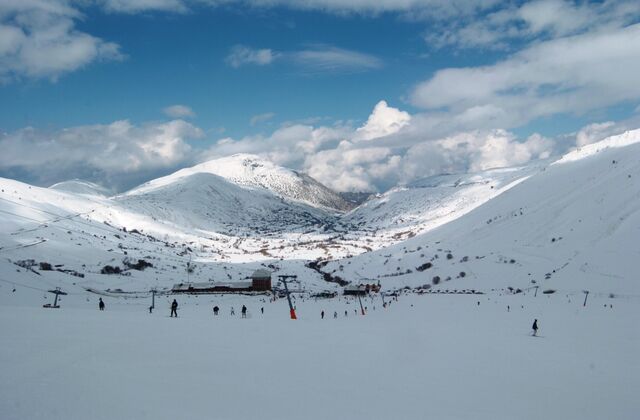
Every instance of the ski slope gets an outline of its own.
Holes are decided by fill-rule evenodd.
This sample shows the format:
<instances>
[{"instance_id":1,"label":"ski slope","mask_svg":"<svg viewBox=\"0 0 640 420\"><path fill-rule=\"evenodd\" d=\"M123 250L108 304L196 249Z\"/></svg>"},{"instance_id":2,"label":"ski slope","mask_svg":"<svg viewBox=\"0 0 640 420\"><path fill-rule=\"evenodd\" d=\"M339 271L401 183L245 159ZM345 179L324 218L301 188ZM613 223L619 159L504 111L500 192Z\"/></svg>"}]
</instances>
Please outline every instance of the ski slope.
<instances>
[{"instance_id":1,"label":"ski slope","mask_svg":"<svg viewBox=\"0 0 640 420\"><path fill-rule=\"evenodd\" d=\"M179 319L168 318L170 299L158 299L155 313L148 314L145 303L105 297L106 311L97 311L97 296L63 296L61 309L47 310L32 306L0 306L0 329L3 333L3 344L0 348L0 411L3 419L64 420L128 418L162 420L180 418L196 419L390 419L450 418L455 419L635 419L638 411L640 336L635 324L639 314L637 300L594 298L584 308L581 301L568 302L564 296L520 296L402 295L386 309L366 299L367 316L354 315L354 300L296 300L299 321L290 321L285 299L270 303L245 297L179 297ZM533 318L538 318L541 338L528 336ZM249 319L240 319L238 308L245 303L249 308ZM221 307L221 315L214 318L210 310L214 304ZM230 306L236 306L236 317L229 316ZM32 290L37 301L43 297ZM321 309L328 315L321 321Z\"/></svg>"},{"instance_id":2,"label":"ski slope","mask_svg":"<svg viewBox=\"0 0 640 420\"><path fill-rule=\"evenodd\" d=\"M556 160L474 174L437 176L389 191L344 214L213 173L198 170L111 198L93 187L76 181L51 188L40 188L0 178L0 362L0 411L2 419L202 419L451 418L458 419L637 418L640 387L640 334L635 322L640 314L640 289L634 264L639 255L640 208L640 131L634 131L576 150ZM267 296L179 296L179 319L168 318L171 286L182 281L242 280L258 268L298 276L294 297L298 321L289 320L286 299L270 302ZM387 297L376 294L362 300L367 314L362 317L357 299L314 299L310 294L323 291L342 292L341 285L325 281L326 275L352 282L380 283ZM58 310L41 308L54 299L48 291L58 287L65 291ZM245 303L249 308L249 319L229 316ZM541 337L529 336L532 319L538 319ZM141 258L152 265L142 270L127 268ZM158 290L155 311L150 315L151 288ZM121 274L102 274L106 265L122 268ZM99 296L107 303L106 312L96 310ZM221 306L221 316L214 318L210 308ZM306 266L310 260L319 261L318 270Z\"/></svg>"}]
</instances>

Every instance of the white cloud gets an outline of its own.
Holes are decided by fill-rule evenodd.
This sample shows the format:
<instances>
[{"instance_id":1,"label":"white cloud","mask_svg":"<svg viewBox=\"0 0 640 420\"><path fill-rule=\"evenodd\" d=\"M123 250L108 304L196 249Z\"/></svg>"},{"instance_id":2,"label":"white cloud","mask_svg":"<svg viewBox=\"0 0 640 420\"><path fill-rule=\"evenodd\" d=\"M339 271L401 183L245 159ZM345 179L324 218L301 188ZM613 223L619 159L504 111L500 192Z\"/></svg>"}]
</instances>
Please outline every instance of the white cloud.
<instances>
[{"instance_id":1,"label":"white cloud","mask_svg":"<svg viewBox=\"0 0 640 420\"><path fill-rule=\"evenodd\" d=\"M383 191L399 183L405 183L419 178L444 172L457 172L476 171L490 168L523 164L534 159L545 158L555 151L556 143L552 140L535 135L523 140L506 130L473 130L444 135L439 134L444 130L430 132L423 118L418 118L398 109L390 107L381 100L375 107L365 124L357 129L350 125L320 126L297 124L279 128L270 135L249 136L238 140L230 138L221 139L201 156L202 160L240 153L258 154L281 165L304 171L329 187L342 191Z\"/></svg>"},{"instance_id":2,"label":"white cloud","mask_svg":"<svg viewBox=\"0 0 640 420\"><path fill-rule=\"evenodd\" d=\"M349 73L365 71L380 68L383 64L382 60L372 55L356 51L323 45L316 45L306 49L291 51L277 51L270 49L256 49L241 45L235 45L231 50L225 61L229 66L236 68L246 65L254 65L263 66L271 64L277 60L292 63L307 74L334 73Z\"/></svg>"},{"instance_id":3,"label":"white cloud","mask_svg":"<svg viewBox=\"0 0 640 420\"><path fill-rule=\"evenodd\" d=\"M66 73L71 72L97 60L118 60L123 58L119 45L101 39L75 29L75 21L81 18L81 13L64 0L4 0L0 5L0 82L7 82L24 77L35 78L47 78L54 80Z\"/></svg>"},{"instance_id":4,"label":"white cloud","mask_svg":"<svg viewBox=\"0 0 640 420\"><path fill-rule=\"evenodd\" d=\"M375 106L373 111L364 125L356 130L355 140L369 140L389 135L397 132L409 123L411 119L410 114L393 107L389 107L386 101L382 100Z\"/></svg>"},{"instance_id":5,"label":"white cloud","mask_svg":"<svg viewBox=\"0 0 640 420\"><path fill-rule=\"evenodd\" d=\"M265 113L252 116L250 120L250 125L253 126L271 120L276 114L272 112L267 112L269 113Z\"/></svg>"},{"instance_id":6,"label":"white cloud","mask_svg":"<svg viewBox=\"0 0 640 420\"><path fill-rule=\"evenodd\" d=\"M469 48L506 49L510 48L509 42L514 40L529 42L540 39L545 40L604 29L620 28L637 21L640 14L640 3L634 0L618 0L599 2L588 2L561 0L533 0L516 6L509 4L490 9L488 13L483 9L477 9L477 13L471 13L461 18L435 20L430 26L425 38L429 45L438 48L453 46L461 48Z\"/></svg>"},{"instance_id":7,"label":"white cloud","mask_svg":"<svg viewBox=\"0 0 640 420\"><path fill-rule=\"evenodd\" d=\"M601 123L594 123L582 128L576 135L576 146L581 147L601 140L612 135L617 134L622 131L618 125L611 121Z\"/></svg>"},{"instance_id":8,"label":"white cloud","mask_svg":"<svg viewBox=\"0 0 640 420\"><path fill-rule=\"evenodd\" d=\"M448 119L458 124L463 123L480 128L486 125L508 128L518 126L540 117L562 113L572 113L579 114L613 105L628 100L637 100L640 96L640 85L636 83L640 68L640 23L620 29L604 30L542 42L529 47L494 65L479 67L443 69L437 72L431 79L419 84L412 93L412 102L416 105L440 114L442 121Z\"/></svg>"},{"instance_id":9,"label":"white cloud","mask_svg":"<svg viewBox=\"0 0 640 420\"><path fill-rule=\"evenodd\" d=\"M232 48L230 54L226 57L225 62L232 67L237 68L246 65L257 65L262 66L270 64L276 59L277 55L275 52L270 49L254 49L241 45L237 45Z\"/></svg>"},{"instance_id":10,"label":"white cloud","mask_svg":"<svg viewBox=\"0 0 640 420\"><path fill-rule=\"evenodd\" d=\"M169 106L164 108L163 111L164 114L172 118L184 118L195 117L195 112L189 107L185 105L176 104L176 105Z\"/></svg>"},{"instance_id":11,"label":"white cloud","mask_svg":"<svg viewBox=\"0 0 640 420\"><path fill-rule=\"evenodd\" d=\"M298 65L304 68L306 72L311 73L342 72L357 72L375 69L382 67L383 63L379 58L371 55L355 51L328 46L315 46L317 47L289 53L289 57Z\"/></svg>"},{"instance_id":12,"label":"white cloud","mask_svg":"<svg viewBox=\"0 0 640 420\"><path fill-rule=\"evenodd\" d=\"M136 126L124 120L105 125L92 125L73 127L53 132L49 132L28 128L0 135L0 148L3 152L0 156L0 171L6 174L18 173L28 180L41 184L49 184L66 179L81 178L103 182L118 187L131 181L141 180L148 174L193 162L193 152L186 140L203 137L202 130L182 120Z\"/></svg>"},{"instance_id":13,"label":"white cloud","mask_svg":"<svg viewBox=\"0 0 640 420\"><path fill-rule=\"evenodd\" d=\"M188 7L185 1L179 0L99 0L99 1L107 11L123 13L130 13L130 14L149 11L160 11L169 12L184 13L188 11Z\"/></svg>"},{"instance_id":14,"label":"white cloud","mask_svg":"<svg viewBox=\"0 0 640 420\"><path fill-rule=\"evenodd\" d=\"M427 16L460 16L491 7L500 0L303 0L237 0L236 3L243 3L255 7L287 7L300 10L313 10L340 14L349 13L368 14L366 15L392 12L410 14L411 17L420 18ZM227 4L234 0L207 0L211 4Z\"/></svg>"}]
</instances>

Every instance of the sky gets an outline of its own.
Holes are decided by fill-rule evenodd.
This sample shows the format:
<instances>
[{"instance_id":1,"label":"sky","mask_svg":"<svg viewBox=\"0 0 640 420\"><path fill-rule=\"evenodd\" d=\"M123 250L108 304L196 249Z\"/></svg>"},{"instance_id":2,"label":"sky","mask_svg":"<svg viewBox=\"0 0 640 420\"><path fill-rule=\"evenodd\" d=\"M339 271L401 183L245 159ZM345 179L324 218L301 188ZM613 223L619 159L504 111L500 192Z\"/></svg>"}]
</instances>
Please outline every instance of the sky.
<instances>
[{"instance_id":1,"label":"sky","mask_svg":"<svg viewBox=\"0 0 640 420\"><path fill-rule=\"evenodd\" d=\"M463 0L0 0L0 176L45 186L68 179L87 179L118 192L185 166L238 153L255 154L292 169L303 171L338 191L380 191L434 174L476 171L544 159L640 125L640 2L629 0L591 1L547 0L523 1Z\"/></svg>"}]
</instances>

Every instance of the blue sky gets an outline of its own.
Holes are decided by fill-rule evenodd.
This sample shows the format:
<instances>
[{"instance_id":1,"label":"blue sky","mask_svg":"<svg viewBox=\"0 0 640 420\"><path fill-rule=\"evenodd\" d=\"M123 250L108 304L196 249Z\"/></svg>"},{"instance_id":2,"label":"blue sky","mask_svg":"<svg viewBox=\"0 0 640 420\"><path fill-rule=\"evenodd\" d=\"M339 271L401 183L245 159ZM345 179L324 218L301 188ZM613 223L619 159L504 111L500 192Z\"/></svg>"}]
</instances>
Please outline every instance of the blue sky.
<instances>
[{"instance_id":1,"label":"blue sky","mask_svg":"<svg viewBox=\"0 0 640 420\"><path fill-rule=\"evenodd\" d=\"M83 177L120 189L184 165L237 152L258 154L280 164L305 171L338 190L379 190L441 171L483 170L492 165L520 164L573 147L581 130L587 130L593 139L634 127L640 101L640 89L632 85L640 66L640 6L632 0L601 2L549 0L503 2L488 0L455 1L433 0L310 0L304 3L287 0L108 0L86 1L3 0L0 15L0 144L7 153L0 160L0 174L44 185L61 179ZM127 165L104 165L92 157L113 158L116 149ZM454 155L446 144L456 144Z\"/></svg>"}]
</instances>

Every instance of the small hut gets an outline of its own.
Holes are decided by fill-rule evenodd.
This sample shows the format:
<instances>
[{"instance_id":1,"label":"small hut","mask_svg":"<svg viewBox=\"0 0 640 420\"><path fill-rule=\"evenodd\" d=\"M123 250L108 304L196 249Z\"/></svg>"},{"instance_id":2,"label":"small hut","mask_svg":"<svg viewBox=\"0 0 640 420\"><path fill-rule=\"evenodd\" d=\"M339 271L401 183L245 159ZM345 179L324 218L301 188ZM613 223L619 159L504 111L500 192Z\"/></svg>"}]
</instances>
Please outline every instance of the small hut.
<instances>
[{"instance_id":1,"label":"small hut","mask_svg":"<svg viewBox=\"0 0 640 420\"><path fill-rule=\"evenodd\" d=\"M252 286L252 290L257 291L266 291L271 290L271 272L265 269L257 269L251 276Z\"/></svg>"}]
</instances>

